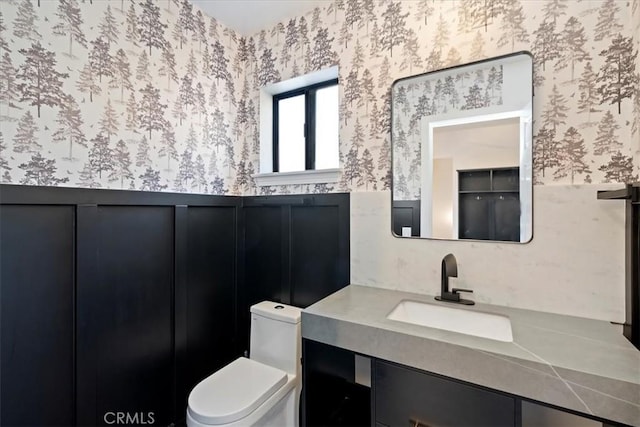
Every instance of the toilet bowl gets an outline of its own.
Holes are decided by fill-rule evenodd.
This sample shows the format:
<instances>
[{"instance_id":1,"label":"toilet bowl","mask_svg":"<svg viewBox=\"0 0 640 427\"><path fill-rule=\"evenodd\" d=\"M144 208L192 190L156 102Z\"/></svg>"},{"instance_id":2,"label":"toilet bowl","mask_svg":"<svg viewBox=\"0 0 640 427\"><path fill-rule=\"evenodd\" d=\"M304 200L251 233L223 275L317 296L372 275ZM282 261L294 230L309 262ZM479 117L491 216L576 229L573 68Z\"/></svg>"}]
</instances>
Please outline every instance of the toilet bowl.
<instances>
[{"instance_id":1,"label":"toilet bowl","mask_svg":"<svg viewBox=\"0 0 640 427\"><path fill-rule=\"evenodd\" d=\"M294 427L298 426L298 410L301 385L301 353L300 308L264 301L251 307L251 358L240 357L203 380L195 386L189 395L187 413L187 427L227 426L261 426Z\"/></svg>"}]
</instances>

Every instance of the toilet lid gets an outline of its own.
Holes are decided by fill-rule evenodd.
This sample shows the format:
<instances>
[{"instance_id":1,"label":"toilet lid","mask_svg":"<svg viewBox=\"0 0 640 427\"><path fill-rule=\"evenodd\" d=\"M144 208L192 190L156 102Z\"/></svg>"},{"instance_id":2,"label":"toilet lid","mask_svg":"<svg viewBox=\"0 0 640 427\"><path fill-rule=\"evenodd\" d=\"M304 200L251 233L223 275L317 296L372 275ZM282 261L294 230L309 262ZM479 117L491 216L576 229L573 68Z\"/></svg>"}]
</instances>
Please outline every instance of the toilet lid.
<instances>
[{"instance_id":1,"label":"toilet lid","mask_svg":"<svg viewBox=\"0 0 640 427\"><path fill-rule=\"evenodd\" d=\"M287 382L287 374L280 370L246 358L241 357L211 375L202 381L191 391L188 401L190 413L195 420L205 424L219 424L230 423L246 416L252 412L263 403L277 390Z\"/></svg>"}]
</instances>

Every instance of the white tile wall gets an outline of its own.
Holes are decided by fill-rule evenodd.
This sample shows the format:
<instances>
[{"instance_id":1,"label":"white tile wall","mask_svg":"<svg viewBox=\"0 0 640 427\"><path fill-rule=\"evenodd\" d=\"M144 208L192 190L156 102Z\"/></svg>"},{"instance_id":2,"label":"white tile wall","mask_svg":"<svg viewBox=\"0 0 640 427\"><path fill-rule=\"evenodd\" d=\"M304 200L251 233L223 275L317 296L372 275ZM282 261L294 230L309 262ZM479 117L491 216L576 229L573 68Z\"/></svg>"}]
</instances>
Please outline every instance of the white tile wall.
<instances>
[{"instance_id":1,"label":"white tile wall","mask_svg":"<svg viewBox=\"0 0 640 427\"><path fill-rule=\"evenodd\" d=\"M481 302L618 322L624 321L624 202L596 200L596 191L621 187L599 184L574 186L564 185L535 186L534 191L534 236L531 243L523 244L425 240L397 238L391 235L390 192L367 192L351 193L351 283L435 295L440 292L440 270L442 257L451 251L458 260L458 278L450 281L452 286L473 289L472 299Z\"/></svg>"}]
</instances>

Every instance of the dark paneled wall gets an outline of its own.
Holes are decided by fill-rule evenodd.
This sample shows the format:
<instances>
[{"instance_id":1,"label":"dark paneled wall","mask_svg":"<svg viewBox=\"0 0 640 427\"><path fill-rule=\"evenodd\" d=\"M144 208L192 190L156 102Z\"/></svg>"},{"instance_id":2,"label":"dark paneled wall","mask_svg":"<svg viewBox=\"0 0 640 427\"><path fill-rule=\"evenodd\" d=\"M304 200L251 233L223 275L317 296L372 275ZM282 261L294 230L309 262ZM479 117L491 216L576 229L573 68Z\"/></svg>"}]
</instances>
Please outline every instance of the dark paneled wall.
<instances>
[{"instance_id":1,"label":"dark paneled wall","mask_svg":"<svg viewBox=\"0 0 640 427\"><path fill-rule=\"evenodd\" d=\"M392 222L393 220L392 229L393 233L398 236L402 236L402 227L411 227L411 237L420 237L420 200L400 201L402 200L392 200Z\"/></svg>"},{"instance_id":2,"label":"dark paneled wall","mask_svg":"<svg viewBox=\"0 0 640 427\"><path fill-rule=\"evenodd\" d=\"M349 193L339 194L312 195L268 196L247 197L243 199L243 213L245 225L244 289L240 303L238 324L247 349L250 326L248 309L251 305L264 299L305 307L348 285L350 279L349 212L350 204Z\"/></svg>"},{"instance_id":3,"label":"dark paneled wall","mask_svg":"<svg viewBox=\"0 0 640 427\"><path fill-rule=\"evenodd\" d=\"M129 412L141 425L151 411L156 424L165 425L184 420L188 394L195 384L248 349L250 304L267 299L305 307L349 283L349 194L241 198L176 194L1 185L0 192L0 334L1 338L0 425L103 425L106 412Z\"/></svg>"},{"instance_id":4,"label":"dark paneled wall","mask_svg":"<svg viewBox=\"0 0 640 427\"><path fill-rule=\"evenodd\" d=\"M189 209L187 215L187 243L186 274L189 285L189 291L186 297L188 309L186 323L189 334L186 349L186 357L185 376L188 381L186 389L182 389L182 401L185 402L189 392L193 386L238 355L236 336L237 327L234 320L236 315L236 290L235 283L237 258L234 253L229 251L227 245L236 238L236 219L237 211L233 206L224 209L216 208L199 207ZM222 348L218 343L226 343Z\"/></svg>"},{"instance_id":5,"label":"dark paneled wall","mask_svg":"<svg viewBox=\"0 0 640 427\"><path fill-rule=\"evenodd\" d=\"M1 425L69 425L73 423L74 369L73 353L74 259L74 209L70 206L56 206L2 205L0 209L0 230L1 384Z\"/></svg>"},{"instance_id":6,"label":"dark paneled wall","mask_svg":"<svg viewBox=\"0 0 640 427\"><path fill-rule=\"evenodd\" d=\"M349 260L347 256L345 263L341 252L349 253L349 231L348 224L340 224L341 214L340 209L348 209L348 197L343 200L337 199L332 203L324 201L308 206L295 206L291 207L290 234L290 301L295 305L305 307L347 285L350 279ZM348 219L348 214L341 217Z\"/></svg>"},{"instance_id":7,"label":"dark paneled wall","mask_svg":"<svg viewBox=\"0 0 640 427\"><path fill-rule=\"evenodd\" d=\"M42 187L0 186L0 241L2 366L0 420L1 425L105 425L104 414L111 412L125 412L138 417L136 423L149 422L150 411L156 424L165 425L184 419L188 391L202 378L221 367L237 355L235 335L235 304L238 285L236 267L242 245L237 227L241 198Z\"/></svg>"},{"instance_id":8,"label":"dark paneled wall","mask_svg":"<svg viewBox=\"0 0 640 427\"><path fill-rule=\"evenodd\" d=\"M78 208L78 215L93 225L97 238L85 243L86 252L78 253L78 265L96 260L93 277L81 276L78 282L77 310L79 319L77 347L82 362L78 371L78 383L84 392L77 394L78 422L83 425L102 424L102 416L110 411L139 412L153 412L160 423L172 420L172 394L174 369L173 350L174 208L166 206L91 206ZM85 349L92 349L91 353L85 353ZM83 233L77 235L82 240Z\"/></svg>"}]
</instances>

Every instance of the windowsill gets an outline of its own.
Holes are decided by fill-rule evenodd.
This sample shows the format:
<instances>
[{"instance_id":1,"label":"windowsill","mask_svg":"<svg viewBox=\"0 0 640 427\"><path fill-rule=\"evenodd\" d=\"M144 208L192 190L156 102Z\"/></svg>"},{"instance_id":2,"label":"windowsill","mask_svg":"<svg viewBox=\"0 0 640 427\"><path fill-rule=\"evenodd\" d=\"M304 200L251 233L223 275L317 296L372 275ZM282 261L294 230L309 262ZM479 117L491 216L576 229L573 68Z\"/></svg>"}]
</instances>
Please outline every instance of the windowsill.
<instances>
[{"instance_id":1,"label":"windowsill","mask_svg":"<svg viewBox=\"0 0 640 427\"><path fill-rule=\"evenodd\" d=\"M340 178L341 172L341 168L336 168L332 169L310 170L292 172L260 173L252 176L254 179L258 187L266 186L283 185L317 184L338 182Z\"/></svg>"}]
</instances>

